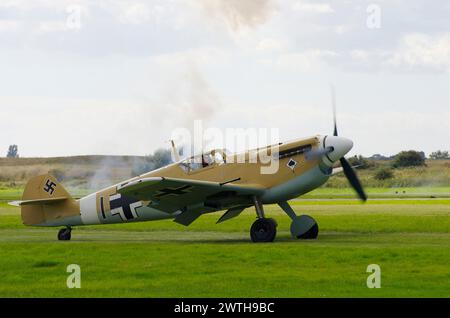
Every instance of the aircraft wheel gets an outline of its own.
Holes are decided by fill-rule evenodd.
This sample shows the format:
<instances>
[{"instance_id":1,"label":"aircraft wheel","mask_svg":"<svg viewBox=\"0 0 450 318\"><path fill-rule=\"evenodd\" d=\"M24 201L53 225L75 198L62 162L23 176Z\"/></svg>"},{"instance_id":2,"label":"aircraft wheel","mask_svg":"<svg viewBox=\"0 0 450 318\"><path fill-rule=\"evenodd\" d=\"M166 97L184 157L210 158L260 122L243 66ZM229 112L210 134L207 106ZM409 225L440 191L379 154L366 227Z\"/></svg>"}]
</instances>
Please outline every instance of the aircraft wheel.
<instances>
[{"instance_id":1,"label":"aircraft wheel","mask_svg":"<svg viewBox=\"0 0 450 318\"><path fill-rule=\"evenodd\" d=\"M317 222L312 217L305 215L301 215L303 216L298 216L293 220L291 224L291 228L290 228L292 236L298 239L315 239L318 237L319 229Z\"/></svg>"},{"instance_id":2,"label":"aircraft wheel","mask_svg":"<svg viewBox=\"0 0 450 318\"><path fill-rule=\"evenodd\" d=\"M255 221L252 226L250 232L251 240L256 243L257 242L273 242L275 238L276 234L276 230L277 224L274 219L268 218L260 218Z\"/></svg>"},{"instance_id":3,"label":"aircraft wheel","mask_svg":"<svg viewBox=\"0 0 450 318\"><path fill-rule=\"evenodd\" d=\"M58 236L58 240L65 241L67 241L71 239L71 229L69 228L65 228L60 230L59 229Z\"/></svg>"}]
</instances>

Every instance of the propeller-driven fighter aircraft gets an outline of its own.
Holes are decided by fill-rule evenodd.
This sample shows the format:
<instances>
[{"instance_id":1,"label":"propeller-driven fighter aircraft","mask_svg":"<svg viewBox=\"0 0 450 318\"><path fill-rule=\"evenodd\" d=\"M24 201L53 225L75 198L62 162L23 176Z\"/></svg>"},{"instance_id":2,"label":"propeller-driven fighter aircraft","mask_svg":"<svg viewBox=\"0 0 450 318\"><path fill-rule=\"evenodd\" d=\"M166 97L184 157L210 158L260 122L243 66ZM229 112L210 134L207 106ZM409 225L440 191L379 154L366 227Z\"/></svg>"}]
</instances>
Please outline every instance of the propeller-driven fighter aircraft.
<instances>
[{"instance_id":1,"label":"propeller-driven fighter aircraft","mask_svg":"<svg viewBox=\"0 0 450 318\"><path fill-rule=\"evenodd\" d=\"M264 204L278 204L281 208L292 220L290 231L294 238L303 239L316 239L320 228L312 217L305 215L297 216L288 202L321 186L334 174L342 171L362 201L366 201L367 197L352 167L344 157L354 146L351 140L338 136L335 115L334 136L316 136L278 144L276 153L271 153L272 158L279 161L279 168L275 174L261 174L261 168L264 164L258 160L254 162L238 163L237 154L229 154L224 150L218 149L176 162L160 169L147 173L79 199L75 200L52 175L43 175L32 178L26 185L21 201L10 203L21 207L22 222L27 226L65 227L58 232L58 240L70 240L72 227L76 226L174 219L177 223L188 226L203 214L220 211L225 211L218 221L223 222L238 216L246 208L254 206L257 218L249 230L252 242L272 242L276 237L277 223L264 215ZM338 161L342 164L340 168L332 169ZM255 150L255 152L267 151L268 147ZM245 157L249 156L251 152L245 152Z\"/></svg>"}]
</instances>

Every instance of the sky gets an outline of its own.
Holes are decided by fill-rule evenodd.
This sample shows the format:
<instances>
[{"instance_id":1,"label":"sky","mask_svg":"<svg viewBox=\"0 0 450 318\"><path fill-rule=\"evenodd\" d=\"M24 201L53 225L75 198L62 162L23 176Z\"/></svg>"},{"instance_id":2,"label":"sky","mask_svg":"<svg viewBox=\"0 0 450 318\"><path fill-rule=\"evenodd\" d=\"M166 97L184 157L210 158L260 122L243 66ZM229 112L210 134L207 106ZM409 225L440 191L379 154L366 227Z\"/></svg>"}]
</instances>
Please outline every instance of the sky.
<instances>
[{"instance_id":1,"label":"sky","mask_svg":"<svg viewBox=\"0 0 450 318\"><path fill-rule=\"evenodd\" d=\"M421 150L428 154L439 149L450 150L450 2L443 0L318 1L308 0L168 0L160 1L116 0L28 0L1 0L0 5L0 156L4 156L10 144L18 144L21 157L37 157L98 154L109 155L146 155L161 147L167 147L173 131L183 127L191 129L195 120L202 120L203 126L225 130L229 128L277 128L281 141L320 134L331 134L333 129L330 84L335 87L339 133L355 142L351 155L395 154L402 150Z\"/></svg>"}]
</instances>

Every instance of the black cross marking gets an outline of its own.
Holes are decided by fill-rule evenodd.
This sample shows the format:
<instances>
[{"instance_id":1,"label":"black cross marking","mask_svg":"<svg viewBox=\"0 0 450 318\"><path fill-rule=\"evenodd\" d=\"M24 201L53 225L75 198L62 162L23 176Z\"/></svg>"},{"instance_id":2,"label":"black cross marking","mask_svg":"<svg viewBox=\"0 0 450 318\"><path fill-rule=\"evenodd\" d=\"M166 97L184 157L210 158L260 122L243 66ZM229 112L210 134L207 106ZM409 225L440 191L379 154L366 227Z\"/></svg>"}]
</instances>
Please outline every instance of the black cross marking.
<instances>
[{"instance_id":1,"label":"black cross marking","mask_svg":"<svg viewBox=\"0 0 450 318\"><path fill-rule=\"evenodd\" d=\"M132 198L124 196L121 196L121 197L110 201L110 209L113 210L118 208L122 208L124 214L126 219L129 220L134 218L130 205L139 201L139 200Z\"/></svg>"},{"instance_id":2,"label":"black cross marking","mask_svg":"<svg viewBox=\"0 0 450 318\"><path fill-rule=\"evenodd\" d=\"M51 195L53 195L54 191L55 191L56 183L52 182L49 178L49 180L47 180L45 185L44 190L45 191Z\"/></svg>"},{"instance_id":3,"label":"black cross marking","mask_svg":"<svg viewBox=\"0 0 450 318\"><path fill-rule=\"evenodd\" d=\"M181 187L173 189L174 188L167 188L159 190L160 193L155 196L155 197L160 198L164 196L171 195L180 195L185 194L190 192L188 191L183 191L192 187L190 185L186 185Z\"/></svg>"}]
</instances>

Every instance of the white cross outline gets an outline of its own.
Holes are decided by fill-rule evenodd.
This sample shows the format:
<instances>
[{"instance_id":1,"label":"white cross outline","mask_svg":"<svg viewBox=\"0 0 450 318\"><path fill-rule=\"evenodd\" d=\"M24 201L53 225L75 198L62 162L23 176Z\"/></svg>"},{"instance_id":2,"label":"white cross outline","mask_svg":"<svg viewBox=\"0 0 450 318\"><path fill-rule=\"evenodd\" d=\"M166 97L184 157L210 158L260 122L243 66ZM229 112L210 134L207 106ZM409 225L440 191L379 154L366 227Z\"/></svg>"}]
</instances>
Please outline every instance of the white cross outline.
<instances>
[{"instance_id":1,"label":"white cross outline","mask_svg":"<svg viewBox=\"0 0 450 318\"><path fill-rule=\"evenodd\" d=\"M143 206L142 202L140 201L130 204L130 209L132 213L133 217L134 218L138 218L138 215L136 209L137 209Z\"/></svg>"}]
</instances>

